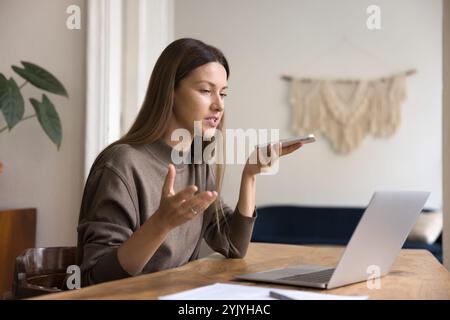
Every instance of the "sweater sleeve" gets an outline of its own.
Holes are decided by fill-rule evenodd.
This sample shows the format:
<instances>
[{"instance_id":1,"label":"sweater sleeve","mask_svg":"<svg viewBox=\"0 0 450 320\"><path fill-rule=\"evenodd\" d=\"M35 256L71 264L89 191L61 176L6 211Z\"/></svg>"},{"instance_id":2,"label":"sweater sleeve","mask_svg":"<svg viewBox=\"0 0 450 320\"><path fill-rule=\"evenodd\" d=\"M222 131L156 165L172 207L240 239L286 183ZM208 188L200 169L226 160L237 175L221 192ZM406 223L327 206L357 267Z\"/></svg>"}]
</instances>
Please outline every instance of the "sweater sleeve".
<instances>
[{"instance_id":1,"label":"sweater sleeve","mask_svg":"<svg viewBox=\"0 0 450 320\"><path fill-rule=\"evenodd\" d=\"M223 211L218 209L218 220L216 216L216 205L214 204L209 207L206 214L210 217L209 222L205 229L204 238L210 248L228 258L243 258L247 251L251 238L254 224L256 217L256 209L251 217L248 217L241 214L237 207L233 211L220 197L220 204L222 205ZM215 202L219 205L219 199Z\"/></svg>"},{"instance_id":2,"label":"sweater sleeve","mask_svg":"<svg viewBox=\"0 0 450 320\"><path fill-rule=\"evenodd\" d=\"M136 228L137 218L137 212L130 189L125 180L113 167L106 166L91 173L85 188L82 203L78 228L78 261L81 265L82 286L123 278L130 276L121 266L117 257L117 250L120 245L131 237Z\"/></svg>"}]
</instances>

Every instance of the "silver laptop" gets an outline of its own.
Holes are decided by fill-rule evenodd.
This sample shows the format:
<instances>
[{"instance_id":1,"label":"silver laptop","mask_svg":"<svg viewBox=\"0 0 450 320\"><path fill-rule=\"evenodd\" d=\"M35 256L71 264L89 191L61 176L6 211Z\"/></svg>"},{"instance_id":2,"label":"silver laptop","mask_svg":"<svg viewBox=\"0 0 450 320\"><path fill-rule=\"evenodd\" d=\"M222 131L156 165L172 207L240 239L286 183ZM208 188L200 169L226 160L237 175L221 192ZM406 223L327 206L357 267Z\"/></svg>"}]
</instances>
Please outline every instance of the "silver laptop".
<instances>
[{"instance_id":1,"label":"silver laptop","mask_svg":"<svg viewBox=\"0 0 450 320\"><path fill-rule=\"evenodd\" d=\"M336 267L301 265L287 268L270 270L251 274L242 274L234 277L238 279L260 282L267 282L317 288L330 289L374 278L378 275L383 276L387 274L423 208L430 194L429 192L414 192L391 191L387 192L375 192Z\"/></svg>"}]
</instances>

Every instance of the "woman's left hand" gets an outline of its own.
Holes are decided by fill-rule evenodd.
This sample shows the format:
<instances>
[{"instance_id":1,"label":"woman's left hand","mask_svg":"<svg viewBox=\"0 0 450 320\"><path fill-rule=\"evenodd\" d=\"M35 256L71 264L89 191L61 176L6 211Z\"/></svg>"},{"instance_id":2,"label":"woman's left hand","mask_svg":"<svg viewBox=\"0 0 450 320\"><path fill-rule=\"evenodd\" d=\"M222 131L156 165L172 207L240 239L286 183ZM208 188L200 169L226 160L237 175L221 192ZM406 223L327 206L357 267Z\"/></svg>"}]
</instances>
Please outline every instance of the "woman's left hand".
<instances>
[{"instance_id":1,"label":"woman's left hand","mask_svg":"<svg viewBox=\"0 0 450 320\"><path fill-rule=\"evenodd\" d=\"M257 148L250 156L245 165L244 170L244 174L253 176L263 172L269 171L272 167L278 160L279 157L289 154L295 151L304 145L301 142L290 145L291 146L284 147L281 142L274 144L269 144L267 152L261 148Z\"/></svg>"}]
</instances>

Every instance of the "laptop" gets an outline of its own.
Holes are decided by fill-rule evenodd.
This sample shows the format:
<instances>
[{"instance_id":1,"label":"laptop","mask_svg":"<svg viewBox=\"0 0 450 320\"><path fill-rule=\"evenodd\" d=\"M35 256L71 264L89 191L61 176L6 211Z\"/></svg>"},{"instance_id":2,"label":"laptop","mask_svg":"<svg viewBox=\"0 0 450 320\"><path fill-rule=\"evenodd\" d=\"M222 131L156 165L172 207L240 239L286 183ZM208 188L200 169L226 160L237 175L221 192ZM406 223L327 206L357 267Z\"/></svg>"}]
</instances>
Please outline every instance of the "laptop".
<instances>
[{"instance_id":1,"label":"laptop","mask_svg":"<svg viewBox=\"0 0 450 320\"><path fill-rule=\"evenodd\" d=\"M264 282L326 289L330 289L383 276L388 273L396 257L400 251L409 233L413 227L429 196L430 192L388 191L374 193L369 204L359 222L340 260L335 268L328 266L301 265L280 269L276 269L254 273L237 275L235 279L259 282Z\"/></svg>"}]
</instances>

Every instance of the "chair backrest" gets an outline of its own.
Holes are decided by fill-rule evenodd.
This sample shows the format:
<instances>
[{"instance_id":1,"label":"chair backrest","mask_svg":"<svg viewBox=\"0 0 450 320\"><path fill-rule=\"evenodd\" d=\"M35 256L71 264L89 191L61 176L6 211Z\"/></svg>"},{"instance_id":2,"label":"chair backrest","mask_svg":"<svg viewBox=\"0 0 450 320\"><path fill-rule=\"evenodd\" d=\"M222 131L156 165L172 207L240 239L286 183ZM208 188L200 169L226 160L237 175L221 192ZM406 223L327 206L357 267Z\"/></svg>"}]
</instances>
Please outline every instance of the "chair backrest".
<instances>
[{"instance_id":1,"label":"chair backrest","mask_svg":"<svg viewBox=\"0 0 450 320\"><path fill-rule=\"evenodd\" d=\"M45 294L59 292L66 289L66 281L67 275L66 271L68 266L76 264L76 247L49 247L45 248L31 248L24 251L21 255L16 258L15 268L12 291L14 298L20 299Z\"/></svg>"}]
</instances>

